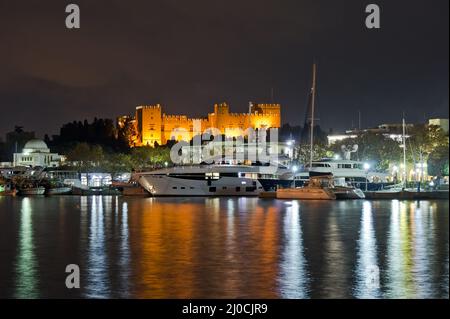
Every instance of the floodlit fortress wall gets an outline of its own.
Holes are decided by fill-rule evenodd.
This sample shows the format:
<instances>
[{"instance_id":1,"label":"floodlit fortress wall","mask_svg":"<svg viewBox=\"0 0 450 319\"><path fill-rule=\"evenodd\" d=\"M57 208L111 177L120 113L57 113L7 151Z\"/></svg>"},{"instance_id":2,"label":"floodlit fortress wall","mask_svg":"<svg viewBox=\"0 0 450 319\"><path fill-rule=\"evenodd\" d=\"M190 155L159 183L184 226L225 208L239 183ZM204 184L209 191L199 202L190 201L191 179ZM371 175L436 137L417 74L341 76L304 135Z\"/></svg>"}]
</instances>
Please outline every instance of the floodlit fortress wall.
<instances>
[{"instance_id":1,"label":"floodlit fortress wall","mask_svg":"<svg viewBox=\"0 0 450 319\"><path fill-rule=\"evenodd\" d=\"M157 145L165 145L169 140L180 141L190 141L194 135L203 133L205 130L214 128L219 130L228 137L233 137L244 136L247 129L276 128L280 128L281 124L281 108L280 104L256 104L250 103L248 113L230 113L229 106L225 103L214 105L214 112L209 114L204 118L190 118L185 115L168 115L162 112L162 105L137 106L134 121L136 136L132 137L134 146Z\"/></svg>"}]
</instances>

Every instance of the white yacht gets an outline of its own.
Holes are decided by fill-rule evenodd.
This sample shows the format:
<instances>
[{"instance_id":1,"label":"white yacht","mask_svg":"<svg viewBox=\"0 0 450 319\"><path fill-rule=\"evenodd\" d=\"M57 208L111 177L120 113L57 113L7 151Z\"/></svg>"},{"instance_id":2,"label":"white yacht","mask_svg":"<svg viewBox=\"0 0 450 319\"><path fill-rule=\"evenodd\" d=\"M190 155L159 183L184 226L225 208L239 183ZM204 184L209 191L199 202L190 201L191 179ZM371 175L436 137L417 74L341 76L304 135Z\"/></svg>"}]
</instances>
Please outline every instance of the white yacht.
<instances>
[{"instance_id":1,"label":"white yacht","mask_svg":"<svg viewBox=\"0 0 450 319\"><path fill-rule=\"evenodd\" d=\"M268 178L260 177L259 181L263 186L266 191L274 191L278 188L297 187L303 187L308 181L311 176L322 175L332 175L335 179L339 179L343 178L348 185L365 190L366 186L369 191L372 191L384 189L394 184L388 180L389 174L376 172L364 169L364 163L359 161L330 159L326 158L318 161L313 161L311 167L308 163L303 170L288 178L277 179L275 174L272 178Z\"/></svg>"},{"instance_id":2,"label":"white yacht","mask_svg":"<svg viewBox=\"0 0 450 319\"><path fill-rule=\"evenodd\" d=\"M306 171L311 173L328 174L332 174L336 178L345 178L345 181L353 186L361 188L365 187L366 181L370 186L372 188L383 187L393 184L388 181L389 174L372 171L364 167L364 163L359 161L328 159L327 158L319 161L313 161L311 167L309 164L305 166Z\"/></svg>"},{"instance_id":3,"label":"white yacht","mask_svg":"<svg viewBox=\"0 0 450 319\"><path fill-rule=\"evenodd\" d=\"M256 166L238 165L199 165L197 166L177 166L159 170L134 174L134 179L146 190L153 196L256 196L264 189L258 179L260 172L260 167Z\"/></svg>"}]
</instances>

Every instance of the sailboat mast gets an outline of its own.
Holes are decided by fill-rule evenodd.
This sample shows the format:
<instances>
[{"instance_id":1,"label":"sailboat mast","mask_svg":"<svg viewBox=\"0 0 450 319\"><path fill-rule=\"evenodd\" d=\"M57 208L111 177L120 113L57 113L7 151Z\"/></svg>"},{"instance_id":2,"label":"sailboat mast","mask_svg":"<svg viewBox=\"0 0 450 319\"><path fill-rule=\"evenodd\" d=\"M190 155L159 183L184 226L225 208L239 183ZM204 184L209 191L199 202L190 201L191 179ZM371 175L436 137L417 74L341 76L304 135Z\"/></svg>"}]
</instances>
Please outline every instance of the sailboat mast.
<instances>
[{"instance_id":1,"label":"sailboat mast","mask_svg":"<svg viewBox=\"0 0 450 319\"><path fill-rule=\"evenodd\" d=\"M406 187L406 179L407 175L406 160L406 125L404 115L403 118L402 126L403 130L403 136L402 134L403 140L403 165L404 169L403 176L403 182L405 189Z\"/></svg>"},{"instance_id":2,"label":"sailboat mast","mask_svg":"<svg viewBox=\"0 0 450 319\"><path fill-rule=\"evenodd\" d=\"M313 67L313 76L311 94L311 117L310 138L310 160L309 165L310 169L312 168L313 156L313 151L314 134L313 136L314 131L314 127L315 107L315 103L316 83L316 65L314 62Z\"/></svg>"}]
</instances>

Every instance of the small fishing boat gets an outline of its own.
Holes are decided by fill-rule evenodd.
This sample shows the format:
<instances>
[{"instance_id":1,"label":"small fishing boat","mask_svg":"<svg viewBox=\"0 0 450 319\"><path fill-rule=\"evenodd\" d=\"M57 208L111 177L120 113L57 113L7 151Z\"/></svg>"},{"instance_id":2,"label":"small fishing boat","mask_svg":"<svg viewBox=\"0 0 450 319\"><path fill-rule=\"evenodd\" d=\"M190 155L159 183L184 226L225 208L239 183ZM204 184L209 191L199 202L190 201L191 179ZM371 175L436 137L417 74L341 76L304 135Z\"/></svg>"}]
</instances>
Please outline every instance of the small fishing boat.
<instances>
[{"instance_id":1,"label":"small fishing boat","mask_svg":"<svg viewBox=\"0 0 450 319\"><path fill-rule=\"evenodd\" d=\"M22 196L27 196L44 195L45 193L45 187L31 187L27 188L20 188L18 194Z\"/></svg>"},{"instance_id":2,"label":"small fishing boat","mask_svg":"<svg viewBox=\"0 0 450 319\"><path fill-rule=\"evenodd\" d=\"M15 196L17 194L17 190L15 188L11 188L5 185L0 185L0 196Z\"/></svg>"},{"instance_id":3,"label":"small fishing boat","mask_svg":"<svg viewBox=\"0 0 450 319\"><path fill-rule=\"evenodd\" d=\"M68 194L72 192L72 187L71 187L61 186L63 187L58 187L50 188L46 189L45 195L61 195Z\"/></svg>"},{"instance_id":4,"label":"small fishing boat","mask_svg":"<svg viewBox=\"0 0 450 319\"><path fill-rule=\"evenodd\" d=\"M67 185L60 181L56 180L44 180L39 183L39 186L41 186L45 187L46 191L45 192L46 195L61 195L68 194L72 192L72 187Z\"/></svg>"}]
</instances>

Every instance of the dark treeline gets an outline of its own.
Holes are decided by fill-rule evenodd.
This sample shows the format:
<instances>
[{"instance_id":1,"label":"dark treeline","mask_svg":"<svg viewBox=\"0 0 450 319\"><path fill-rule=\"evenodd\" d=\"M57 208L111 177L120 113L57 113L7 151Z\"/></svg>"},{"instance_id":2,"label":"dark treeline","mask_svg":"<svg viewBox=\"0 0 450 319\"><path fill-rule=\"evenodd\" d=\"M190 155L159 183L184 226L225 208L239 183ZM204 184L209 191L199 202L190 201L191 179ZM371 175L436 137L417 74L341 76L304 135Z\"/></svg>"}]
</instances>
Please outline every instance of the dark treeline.
<instances>
[{"instance_id":1,"label":"dark treeline","mask_svg":"<svg viewBox=\"0 0 450 319\"><path fill-rule=\"evenodd\" d=\"M95 118L91 124L86 120L82 121L76 121L65 124L61 127L59 135L53 135L51 139L46 134L45 141L52 150L59 152L63 154L70 150L78 143L87 143L93 145L98 145L107 151L116 152L129 152L129 146L127 136L120 131L111 119L99 119Z\"/></svg>"},{"instance_id":2,"label":"dark treeline","mask_svg":"<svg viewBox=\"0 0 450 319\"><path fill-rule=\"evenodd\" d=\"M298 143L305 144L310 144L310 125L303 126L305 127L299 126L292 126L288 124L283 124L279 131L279 141L295 140L297 144ZM327 144L327 133L322 130L320 126L314 126L314 139L315 143L323 144Z\"/></svg>"}]
</instances>

